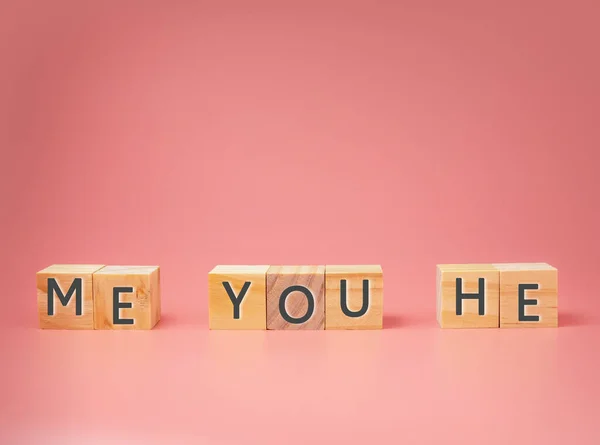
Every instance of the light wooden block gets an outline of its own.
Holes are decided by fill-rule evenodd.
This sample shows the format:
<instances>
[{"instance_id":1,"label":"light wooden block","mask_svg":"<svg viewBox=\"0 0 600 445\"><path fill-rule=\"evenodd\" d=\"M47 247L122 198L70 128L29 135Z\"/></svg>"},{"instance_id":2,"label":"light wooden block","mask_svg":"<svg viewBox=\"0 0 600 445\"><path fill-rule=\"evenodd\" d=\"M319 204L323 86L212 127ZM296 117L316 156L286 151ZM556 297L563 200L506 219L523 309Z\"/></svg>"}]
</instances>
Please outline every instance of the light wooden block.
<instances>
[{"instance_id":1,"label":"light wooden block","mask_svg":"<svg viewBox=\"0 0 600 445\"><path fill-rule=\"evenodd\" d=\"M271 266L267 273L267 291L266 295L267 311L267 329L273 330L277 329L286 330L319 330L325 327L324 289L325 273L325 266Z\"/></svg>"},{"instance_id":2,"label":"light wooden block","mask_svg":"<svg viewBox=\"0 0 600 445\"><path fill-rule=\"evenodd\" d=\"M558 273L557 269L545 263L508 263L495 265L500 274L500 328L521 328L558 327Z\"/></svg>"},{"instance_id":3,"label":"light wooden block","mask_svg":"<svg viewBox=\"0 0 600 445\"><path fill-rule=\"evenodd\" d=\"M326 309L325 324L325 329L382 329L383 323L383 272L380 265L326 265L325 270L325 305Z\"/></svg>"},{"instance_id":4,"label":"light wooden block","mask_svg":"<svg viewBox=\"0 0 600 445\"><path fill-rule=\"evenodd\" d=\"M80 265L58 264L47 267L36 274L39 324L41 329L71 329L75 330L94 329L94 304L93 273L105 266L101 265Z\"/></svg>"},{"instance_id":5,"label":"light wooden block","mask_svg":"<svg viewBox=\"0 0 600 445\"><path fill-rule=\"evenodd\" d=\"M266 277L269 265L217 265L209 274L208 280L209 308L209 329L240 330L266 329Z\"/></svg>"},{"instance_id":6,"label":"light wooden block","mask_svg":"<svg viewBox=\"0 0 600 445\"><path fill-rule=\"evenodd\" d=\"M443 328L499 328L499 272L492 264L447 264L437 266L437 318L439 325ZM457 290L463 294L483 294L483 314L480 314L480 305L478 299L462 299L462 304L459 312L457 306ZM460 279L462 289L457 289L457 279ZM480 280L483 280L481 288Z\"/></svg>"},{"instance_id":7,"label":"light wooden block","mask_svg":"<svg viewBox=\"0 0 600 445\"><path fill-rule=\"evenodd\" d=\"M95 273L93 277L94 285L95 329L136 330L152 329L160 319L161 312L160 289L160 270L158 266L108 266ZM117 299L118 305L114 304Z\"/></svg>"}]
</instances>

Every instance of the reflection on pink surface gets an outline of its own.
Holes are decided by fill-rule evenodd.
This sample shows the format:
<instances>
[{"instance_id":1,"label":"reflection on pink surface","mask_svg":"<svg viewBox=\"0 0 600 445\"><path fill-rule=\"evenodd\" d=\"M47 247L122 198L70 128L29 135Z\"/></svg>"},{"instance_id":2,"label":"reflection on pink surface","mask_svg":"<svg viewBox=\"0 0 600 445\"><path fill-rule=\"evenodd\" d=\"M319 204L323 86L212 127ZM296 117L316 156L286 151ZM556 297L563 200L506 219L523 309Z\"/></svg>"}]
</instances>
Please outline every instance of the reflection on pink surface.
<instances>
[{"instance_id":1,"label":"reflection on pink surface","mask_svg":"<svg viewBox=\"0 0 600 445\"><path fill-rule=\"evenodd\" d=\"M14 443L13 438L33 438L34 443L52 443L34 435L46 431L57 443L64 438L122 443L210 443L303 443L314 438L325 441L394 443L399 437L410 442L429 443L446 440L477 445L485 435L487 443L565 443L576 429L583 443L593 443L598 436L592 399L600 390L597 378L597 352L581 345L597 346L598 325L527 331L527 335L512 330L452 331L436 329L433 323L417 327L359 332L231 332L189 328L146 332L87 332L76 335L68 332L16 331L19 340L3 354L12 367L5 368L3 380L15 382L6 389L2 413L4 443Z\"/></svg>"},{"instance_id":2,"label":"reflection on pink surface","mask_svg":"<svg viewBox=\"0 0 600 445\"><path fill-rule=\"evenodd\" d=\"M0 148L0 190L2 225L0 340L0 444L104 443L233 444L317 443L562 443L599 444L597 421L600 304L595 291L600 259L598 190L600 78L598 4L586 1L426 2L257 2L113 1L98 2L22 0L0 5ZM382 264L385 276L385 330L372 332L208 332L207 327L207 273L216 264ZM160 264L163 318L152 332L40 332L37 327L34 272L54 263ZM435 324L435 265L442 262L548 262L560 270L560 329L443 331Z\"/></svg>"}]
</instances>

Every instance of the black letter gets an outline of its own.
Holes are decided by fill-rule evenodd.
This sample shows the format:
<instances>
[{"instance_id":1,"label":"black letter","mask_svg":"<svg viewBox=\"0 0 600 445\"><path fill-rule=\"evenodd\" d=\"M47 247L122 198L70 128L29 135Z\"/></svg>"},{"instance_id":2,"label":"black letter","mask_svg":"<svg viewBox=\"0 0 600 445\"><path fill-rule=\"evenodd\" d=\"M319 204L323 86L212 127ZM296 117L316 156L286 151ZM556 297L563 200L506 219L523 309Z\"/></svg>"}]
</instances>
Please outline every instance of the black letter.
<instances>
[{"instance_id":1,"label":"black letter","mask_svg":"<svg viewBox=\"0 0 600 445\"><path fill-rule=\"evenodd\" d=\"M525 305L537 305L537 299L525 299L525 290L535 290L539 289L538 284L519 284L518 289L519 316L519 321L524 321L539 322L539 315L525 315Z\"/></svg>"},{"instance_id":2,"label":"black letter","mask_svg":"<svg viewBox=\"0 0 600 445\"><path fill-rule=\"evenodd\" d=\"M113 324L118 325L134 325L134 319L121 319L119 316L119 308L132 308L132 302L124 303L119 301L119 293L131 293L134 291L133 287L113 287Z\"/></svg>"},{"instance_id":3,"label":"black letter","mask_svg":"<svg viewBox=\"0 0 600 445\"><path fill-rule=\"evenodd\" d=\"M240 306L243 299L246 293L250 286L251 282L245 282L240 293L237 297L233 291L229 282L222 282L223 285L230 299L234 306L234 319L240 319Z\"/></svg>"},{"instance_id":4,"label":"black letter","mask_svg":"<svg viewBox=\"0 0 600 445\"><path fill-rule=\"evenodd\" d=\"M314 298L310 290L303 286L295 285L296 286L291 286L285 289L283 293L281 294L279 302L279 307L282 318L287 322L293 324L301 324L306 322L312 317L314 310L315 303ZM294 291L298 291L303 293L307 297L308 305L307 313L302 317L294 318L289 315L286 310L285 304L287 296Z\"/></svg>"},{"instance_id":5,"label":"black letter","mask_svg":"<svg viewBox=\"0 0 600 445\"><path fill-rule=\"evenodd\" d=\"M48 316L54 316L54 292L56 292L60 301L63 306L67 306L74 292L76 293L76 315L81 316L83 312L82 309L82 278L75 278L68 291L66 297L63 294L55 278L48 278Z\"/></svg>"},{"instance_id":6,"label":"black letter","mask_svg":"<svg viewBox=\"0 0 600 445\"><path fill-rule=\"evenodd\" d=\"M462 278L456 278L456 315L462 315L462 299L479 299L479 315L481 316L485 315L485 299L484 301L485 293L485 278L479 278L478 281L479 288L478 293L472 294L462 294Z\"/></svg>"},{"instance_id":7,"label":"black letter","mask_svg":"<svg viewBox=\"0 0 600 445\"><path fill-rule=\"evenodd\" d=\"M367 312L369 304L369 280L363 280L363 301L361 309L357 311L350 311L347 305L346 285L347 283L345 279L340 280L341 307L342 311L346 316L356 318L363 316Z\"/></svg>"}]
</instances>

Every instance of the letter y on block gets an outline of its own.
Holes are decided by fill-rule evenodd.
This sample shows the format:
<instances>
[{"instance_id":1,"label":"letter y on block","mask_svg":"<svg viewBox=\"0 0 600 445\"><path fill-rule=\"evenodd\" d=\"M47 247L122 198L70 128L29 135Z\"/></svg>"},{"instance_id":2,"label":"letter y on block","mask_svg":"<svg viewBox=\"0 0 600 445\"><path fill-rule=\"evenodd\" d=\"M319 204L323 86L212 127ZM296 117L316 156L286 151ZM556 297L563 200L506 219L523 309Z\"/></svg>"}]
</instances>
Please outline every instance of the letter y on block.
<instances>
[{"instance_id":1,"label":"letter y on block","mask_svg":"<svg viewBox=\"0 0 600 445\"><path fill-rule=\"evenodd\" d=\"M218 265L208 273L209 315L209 329L214 330L266 330L266 276L269 266L256 265Z\"/></svg>"}]
</instances>

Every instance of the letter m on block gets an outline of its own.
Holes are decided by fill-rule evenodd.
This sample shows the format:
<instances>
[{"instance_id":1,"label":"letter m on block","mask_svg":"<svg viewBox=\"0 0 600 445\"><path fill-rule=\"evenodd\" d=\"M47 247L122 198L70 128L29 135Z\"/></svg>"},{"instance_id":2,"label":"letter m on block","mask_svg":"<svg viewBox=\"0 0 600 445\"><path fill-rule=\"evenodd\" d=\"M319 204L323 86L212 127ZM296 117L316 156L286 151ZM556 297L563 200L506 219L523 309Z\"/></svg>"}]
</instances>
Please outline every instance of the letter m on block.
<instances>
[{"instance_id":1,"label":"letter m on block","mask_svg":"<svg viewBox=\"0 0 600 445\"><path fill-rule=\"evenodd\" d=\"M67 306L75 293L76 315L80 317L83 313L82 296L82 278L75 278L65 295L57 282L55 278L48 278L48 316L54 316L54 296L56 295L63 306Z\"/></svg>"}]
</instances>

